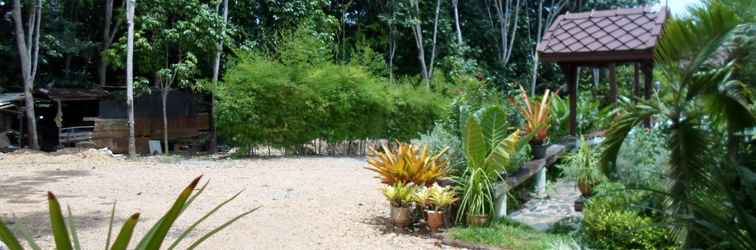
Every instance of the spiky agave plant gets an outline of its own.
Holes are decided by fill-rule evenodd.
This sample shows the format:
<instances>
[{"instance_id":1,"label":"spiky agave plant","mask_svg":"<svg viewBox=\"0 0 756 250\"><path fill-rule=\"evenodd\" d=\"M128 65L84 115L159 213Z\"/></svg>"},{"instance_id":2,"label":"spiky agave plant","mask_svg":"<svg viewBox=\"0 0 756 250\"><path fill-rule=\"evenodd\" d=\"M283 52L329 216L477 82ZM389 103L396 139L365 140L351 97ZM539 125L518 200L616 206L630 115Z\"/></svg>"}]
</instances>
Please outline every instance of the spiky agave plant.
<instances>
[{"instance_id":1,"label":"spiky agave plant","mask_svg":"<svg viewBox=\"0 0 756 250\"><path fill-rule=\"evenodd\" d=\"M194 179L179 195L172 206L157 223L152 226L142 239L138 243L135 249L140 250L159 250L167 238L167 234L176 220L206 188L208 183L204 184L196 193L194 192L202 176ZM80 243L75 222L70 207L68 207L68 219L64 218L59 201L52 192L48 192L49 212L55 248L59 250L82 250ZM131 242L135 227L140 217L139 213L132 214L125 222L111 244L111 238L116 204L114 203L112 209L108 232L106 238L105 249L118 250L125 250ZM192 224L177 237L167 249L174 249L201 223L227 204L239 196L241 191L218 205ZM186 249L194 249L209 238L240 219L260 208L257 207L236 216L202 236L189 245ZM11 250L23 250L21 242L6 225L0 219L0 240ZM37 250L41 249L25 230L19 226L14 226L15 232L20 233L31 249Z\"/></svg>"},{"instance_id":2,"label":"spiky agave plant","mask_svg":"<svg viewBox=\"0 0 756 250\"><path fill-rule=\"evenodd\" d=\"M393 207L408 207L417 199L415 193L416 187L410 184L405 184L397 182L393 185L384 187L383 192L384 195Z\"/></svg>"},{"instance_id":3,"label":"spiky agave plant","mask_svg":"<svg viewBox=\"0 0 756 250\"><path fill-rule=\"evenodd\" d=\"M421 148L411 144L399 143L399 147L393 151L389 149L386 145L382 145L382 151L379 151L371 149L371 156L368 160L369 166L366 168L379 174L378 178L385 184L390 185L397 183L409 184L410 183L420 186L429 186L445 177L448 169L448 162L443 156L449 148L444 149L436 155L431 155L427 144Z\"/></svg>"}]
</instances>

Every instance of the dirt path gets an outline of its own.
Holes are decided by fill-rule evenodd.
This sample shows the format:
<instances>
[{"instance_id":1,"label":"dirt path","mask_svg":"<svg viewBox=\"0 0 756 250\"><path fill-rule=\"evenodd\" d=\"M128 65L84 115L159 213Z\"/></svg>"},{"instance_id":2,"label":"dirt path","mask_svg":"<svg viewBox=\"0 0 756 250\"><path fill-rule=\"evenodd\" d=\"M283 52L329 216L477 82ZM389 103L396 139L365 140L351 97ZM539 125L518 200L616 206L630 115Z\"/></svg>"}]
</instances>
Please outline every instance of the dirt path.
<instances>
[{"instance_id":1,"label":"dirt path","mask_svg":"<svg viewBox=\"0 0 756 250\"><path fill-rule=\"evenodd\" d=\"M241 220L204 244L203 249L439 249L438 240L396 233L386 224L387 205L379 190L380 186L371 173L363 168L366 160L353 158L320 158L237 160L210 161L200 160L146 159L135 161L118 160L85 153L53 156L36 153L0 155L0 216L4 218L16 217L15 221L30 229L43 248L48 249L52 240L50 233L45 192L50 190L56 193L64 206L70 204L78 223L83 246L86 250L104 247L110 208L117 199L116 225L120 226L125 218L133 212L142 212L136 238L158 219L169 206L180 190L196 176L202 175L211 182L206 191L179 220L176 228L184 228L217 204L240 190L245 190L237 199L207 221L188 243L222 222L246 210L263 205L260 210ZM177 236L180 231L176 230L169 235Z\"/></svg>"}]
</instances>

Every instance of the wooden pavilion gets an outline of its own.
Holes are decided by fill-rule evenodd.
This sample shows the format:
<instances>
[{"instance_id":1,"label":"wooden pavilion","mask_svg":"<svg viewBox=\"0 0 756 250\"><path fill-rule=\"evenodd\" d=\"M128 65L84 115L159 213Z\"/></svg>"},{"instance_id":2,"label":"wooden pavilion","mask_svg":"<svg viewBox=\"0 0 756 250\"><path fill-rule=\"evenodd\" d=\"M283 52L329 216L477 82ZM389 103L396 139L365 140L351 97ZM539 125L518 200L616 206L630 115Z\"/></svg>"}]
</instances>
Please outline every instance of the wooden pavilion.
<instances>
[{"instance_id":1,"label":"wooden pavilion","mask_svg":"<svg viewBox=\"0 0 756 250\"><path fill-rule=\"evenodd\" d=\"M653 80L654 52L658 41L662 34L665 23L669 16L667 8L663 7L658 11L654 11L650 7L640 8L620 9L572 13L568 13L558 16L546 32L542 41L537 46L538 52L543 61L558 63L567 80L570 98L570 114L569 125L571 134L575 135L577 126L577 87L578 67L608 68L608 79L610 86L609 99L615 103L618 95L618 89L615 69L617 64L630 64L634 66L633 94L637 96L643 95L647 100L652 96ZM641 94L640 79L640 72L643 72L644 86Z\"/></svg>"}]
</instances>

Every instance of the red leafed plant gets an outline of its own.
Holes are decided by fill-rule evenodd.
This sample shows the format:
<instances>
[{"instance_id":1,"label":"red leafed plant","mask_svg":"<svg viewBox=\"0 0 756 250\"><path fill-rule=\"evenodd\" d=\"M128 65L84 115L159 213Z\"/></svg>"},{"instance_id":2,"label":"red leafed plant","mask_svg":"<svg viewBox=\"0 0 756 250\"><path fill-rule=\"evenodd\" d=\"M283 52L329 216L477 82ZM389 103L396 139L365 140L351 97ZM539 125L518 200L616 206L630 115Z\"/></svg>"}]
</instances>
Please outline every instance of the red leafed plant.
<instances>
[{"instance_id":1,"label":"red leafed plant","mask_svg":"<svg viewBox=\"0 0 756 250\"><path fill-rule=\"evenodd\" d=\"M534 134L530 142L532 145L539 145L547 142L549 135L549 128L551 124L551 97L552 93L547 89L542 97L538 98L531 98L524 89L520 87L522 99L522 103L519 103L512 98L510 98L510 102L516 107L526 121L525 128L525 132L529 135Z\"/></svg>"}]
</instances>

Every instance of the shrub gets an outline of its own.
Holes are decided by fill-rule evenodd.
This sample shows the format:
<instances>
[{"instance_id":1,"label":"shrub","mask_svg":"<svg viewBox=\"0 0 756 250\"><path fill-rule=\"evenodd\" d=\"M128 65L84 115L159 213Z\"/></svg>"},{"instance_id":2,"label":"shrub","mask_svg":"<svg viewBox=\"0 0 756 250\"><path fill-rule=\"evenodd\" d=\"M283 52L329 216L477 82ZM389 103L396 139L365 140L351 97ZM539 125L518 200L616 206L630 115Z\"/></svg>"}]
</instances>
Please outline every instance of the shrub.
<instances>
[{"instance_id":1,"label":"shrub","mask_svg":"<svg viewBox=\"0 0 756 250\"><path fill-rule=\"evenodd\" d=\"M448 151L444 156L448 161L450 166L449 171L450 175L455 176L461 175L464 170L466 162L465 162L461 139L450 131L441 123L436 123L432 130L419 136L417 143L429 146L432 154L435 154L445 149Z\"/></svg>"},{"instance_id":2,"label":"shrub","mask_svg":"<svg viewBox=\"0 0 756 250\"><path fill-rule=\"evenodd\" d=\"M660 130L650 130L638 128L632 130L624 141L618 156L614 175L617 180L630 187L642 187L653 188L661 190L664 186L665 177L664 173L670 150L665 149L666 141Z\"/></svg>"},{"instance_id":3,"label":"shrub","mask_svg":"<svg viewBox=\"0 0 756 250\"><path fill-rule=\"evenodd\" d=\"M239 63L228 71L225 78L226 84L216 92L218 99L218 130L233 144L240 146L269 145L281 147L297 146L319 138L332 142L362 139L396 139L407 141L432 127L433 121L441 117L446 103L445 98L428 90L406 86L396 86L387 84L384 79L373 76L362 67L353 65L337 65L332 63L287 65L268 56L258 55L241 55Z\"/></svg>"},{"instance_id":4,"label":"shrub","mask_svg":"<svg viewBox=\"0 0 756 250\"><path fill-rule=\"evenodd\" d=\"M584 215L582 235L592 248L601 249L673 249L675 245L671 230L664 226L658 225L654 218L642 215L639 203L647 197L643 193L626 190L623 185L615 183L600 184L596 189L596 195L587 202Z\"/></svg>"}]
</instances>

